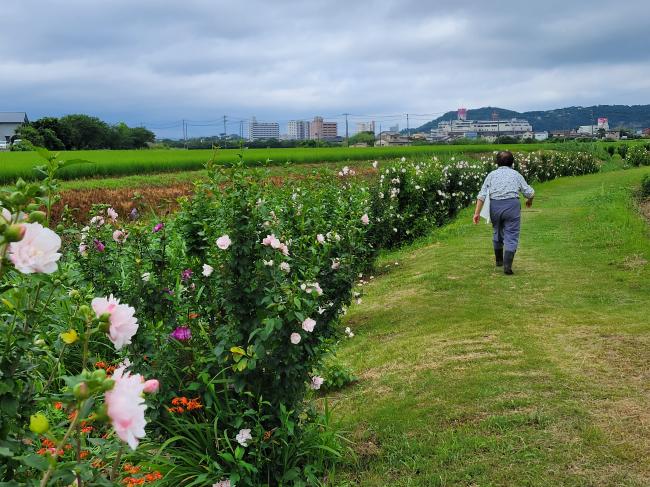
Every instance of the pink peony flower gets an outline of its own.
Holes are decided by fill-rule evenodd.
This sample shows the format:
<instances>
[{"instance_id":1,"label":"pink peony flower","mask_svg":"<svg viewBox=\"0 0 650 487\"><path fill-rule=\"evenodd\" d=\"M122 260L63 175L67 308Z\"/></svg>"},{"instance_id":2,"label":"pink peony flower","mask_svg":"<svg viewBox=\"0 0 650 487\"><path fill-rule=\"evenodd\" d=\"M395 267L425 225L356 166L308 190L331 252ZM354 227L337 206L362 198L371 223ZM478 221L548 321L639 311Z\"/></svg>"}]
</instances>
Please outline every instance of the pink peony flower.
<instances>
[{"instance_id":1,"label":"pink peony flower","mask_svg":"<svg viewBox=\"0 0 650 487\"><path fill-rule=\"evenodd\" d=\"M10 243L8 251L8 256L18 271L24 274L37 273L44 273L49 274L54 272L58 269L57 262L61 258L61 254L57 252L60 248L61 244L61 239L56 233L38 223L26 223L21 225L25 231L23 238L19 241Z\"/></svg>"},{"instance_id":2,"label":"pink peony flower","mask_svg":"<svg viewBox=\"0 0 650 487\"><path fill-rule=\"evenodd\" d=\"M114 429L119 438L135 450L141 438L144 438L146 421L144 415L146 405L143 396L146 383L140 374L131 375L126 369L126 365L122 365L113 372L112 378L115 382L113 388L105 393L105 401L107 408L107 414Z\"/></svg>"},{"instance_id":3,"label":"pink peony flower","mask_svg":"<svg viewBox=\"0 0 650 487\"><path fill-rule=\"evenodd\" d=\"M128 236L128 235L125 231L121 230L115 230L112 235L113 240L117 243L121 243L120 244L125 242Z\"/></svg>"},{"instance_id":4,"label":"pink peony flower","mask_svg":"<svg viewBox=\"0 0 650 487\"><path fill-rule=\"evenodd\" d=\"M361 221L363 225L368 225L369 223L369 218L367 214L365 214L361 217Z\"/></svg>"},{"instance_id":5,"label":"pink peony flower","mask_svg":"<svg viewBox=\"0 0 650 487\"><path fill-rule=\"evenodd\" d=\"M317 376L315 376L311 378L311 383L310 385L311 389L316 390L320 389L320 388L324 382L324 378Z\"/></svg>"},{"instance_id":6,"label":"pink peony flower","mask_svg":"<svg viewBox=\"0 0 650 487\"><path fill-rule=\"evenodd\" d=\"M295 333L295 332L290 335L290 339L291 343L295 345L301 342L301 337L299 333Z\"/></svg>"},{"instance_id":7,"label":"pink peony flower","mask_svg":"<svg viewBox=\"0 0 650 487\"><path fill-rule=\"evenodd\" d=\"M202 272L203 276L208 277L213 273L214 269L213 267L207 264L203 264L203 268Z\"/></svg>"},{"instance_id":8,"label":"pink peony flower","mask_svg":"<svg viewBox=\"0 0 650 487\"><path fill-rule=\"evenodd\" d=\"M87 255L87 245L83 244L85 243L80 243L79 245L78 252L83 256Z\"/></svg>"},{"instance_id":9,"label":"pink peony flower","mask_svg":"<svg viewBox=\"0 0 650 487\"><path fill-rule=\"evenodd\" d=\"M147 394L157 393L159 391L160 385L159 381L156 379L149 379L151 380L146 380L144 383L143 392Z\"/></svg>"},{"instance_id":10,"label":"pink peony flower","mask_svg":"<svg viewBox=\"0 0 650 487\"><path fill-rule=\"evenodd\" d=\"M211 487L231 487L231 483L230 480L223 480L213 484L213 486Z\"/></svg>"},{"instance_id":11,"label":"pink peony flower","mask_svg":"<svg viewBox=\"0 0 650 487\"><path fill-rule=\"evenodd\" d=\"M118 213L111 207L107 209L107 214L112 221L114 222L116 221L118 217Z\"/></svg>"},{"instance_id":12,"label":"pink peony flower","mask_svg":"<svg viewBox=\"0 0 650 487\"><path fill-rule=\"evenodd\" d=\"M92 217L90 221L90 224L95 226L98 227L104 225L105 221L103 217L99 215Z\"/></svg>"},{"instance_id":13,"label":"pink peony flower","mask_svg":"<svg viewBox=\"0 0 650 487\"><path fill-rule=\"evenodd\" d=\"M231 240L227 234L225 234L217 239L216 242L217 247L222 250L226 250L232 244Z\"/></svg>"},{"instance_id":14,"label":"pink peony flower","mask_svg":"<svg viewBox=\"0 0 650 487\"><path fill-rule=\"evenodd\" d=\"M190 279L193 273L193 271L189 268L182 271L181 276L182 281L186 281Z\"/></svg>"},{"instance_id":15,"label":"pink peony flower","mask_svg":"<svg viewBox=\"0 0 650 487\"><path fill-rule=\"evenodd\" d=\"M302 323L302 329L308 332L313 332L315 325L316 325L316 321L311 318L306 318Z\"/></svg>"},{"instance_id":16,"label":"pink peony flower","mask_svg":"<svg viewBox=\"0 0 650 487\"><path fill-rule=\"evenodd\" d=\"M334 270L335 270L339 269L340 265L340 260L337 258L333 258L335 259L332 259L331 269Z\"/></svg>"},{"instance_id":17,"label":"pink peony flower","mask_svg":"<svg viewBox=\"0 0 650 487\"><path fill-rule=\"evenodd\" d=\"M169 335L173 338L179 341L187 341L191 339L192 337L191 331L189 327L178 327Z\"/></svg>"},{"instance_id":18,"label":"pink peony flower","mask_svg":"<svg viewBox=\"0 0 650 487\"><path fill-rule=\"evenodd\" d=\"M120 350L123 346L131 343L131 339L138 330L138 325L137 320L134 316L135 309L128 305L119 303L119 299L114 298L112 294L107 298L94 298L90 304L95 312L97 317L99 317L106 313L110 314L109 321L109 328L108 335L116 350Z\"/></svg>"},{"instance_id":19,"label":"pink peony flower","mask_svg":"<svg viewBox=\"0 0 650 487\"><path fill-rule=\"evenodd\" d=\"M248 446L247 442L252 439L251 430L249 429L241 429L237 435L236 436L236 441L241 445L245 447Z\"/></svg>"},{"instance_id":20,"label":"pink peony flower","mask_svg":"<svg viewBox=\"0 0 650 487\"><path fill-rule=\"evenodd\" d=\"M94 243L96 250L101 253L105 251L105 246L100 240L96 239L94 239L93 243Z\"/></svg>"}]
</instances>

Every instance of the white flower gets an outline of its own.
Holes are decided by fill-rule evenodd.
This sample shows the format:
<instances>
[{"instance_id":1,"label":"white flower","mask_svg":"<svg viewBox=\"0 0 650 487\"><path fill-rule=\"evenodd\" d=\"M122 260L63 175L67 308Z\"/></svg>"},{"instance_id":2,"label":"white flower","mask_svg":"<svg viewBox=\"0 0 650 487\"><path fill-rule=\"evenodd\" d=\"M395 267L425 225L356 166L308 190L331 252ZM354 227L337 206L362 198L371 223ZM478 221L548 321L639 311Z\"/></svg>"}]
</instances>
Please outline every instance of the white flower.
<instances>
[{"instance_id":1,"label":"white flower","mask_svg":"<svg viewBox=\"0 0 650 487\"><path fill-rule=\"evenodd\" d=\"M203 276L208 277L213 273L214 269L213 267L207 264L203 264L203 268L202 272Z\"/></svg>"},{"instance_id":2,"label":"white flower","mask_svg":"<svg viewBox=\"0 0 650 487\"><path fill-rule=\"evenodd\" d=\"M226 234L216 239L216 244L219 249L224 250L228 249L231 244L231 240L227 234Z\"/></svg>"},{"instance_id":3,"label":"white flower","mask_svg":"<svg viewBox=\"0 0 650 487\"><path fill-rule=\"evenodd\" d=\"M213 484L212 487L231 487L231 484L230 480L223 480Z\"/></svg>"},{"instance_id":4,"label":"white flower","mask_svg":"<svg viewBox=\"0 0 650 487\"><path fill-rule=\"evenodd\" d=\"M375 160L372 164L373 168L375 168L375 170L378 166L378 161Z\"/></svg>"},{"instance_id":5,"label":"white flower","mask_svg":"<svg viewBox=\"0 0 650 487\"><path fill-rule=\"evenodd\" d=\"M280 270L286 273L290 272L290 265L286 262L282 262L279 266Z\"/></svg>"},{"instance_id":6,"label":"white flower","mask_svg":"<svg viewBox=\"0 0 650 487\"><path fill-rule=\"evenodd\" d=\"M316 390L320 389L321 385L325 382L323 378L318 376L315 376L311 378L311 383L310 385L311 389Z\"/></svg>"},{"instance_id":7,"label":"white flower","mask_svg":"<svg viewBox=\"0 0 650 487\"><path fill-rule=\"evenodd\" d=\"M306 318L302 323L302 329L308 332L313 332L315 325L316 325L316 321L311 318Z\"/></svg>"},{"instance_id":8,"label":"white flower","mask_svg":"<svg viewBox=\"0 0 650 487\"><path fill-rule=\"evenodd\" d=\"M107 209L107 214L112 221L115 222L118 217L118 213L111 207Z\"/></svg>"},{"instance_id":9,"label":"white flower","mask_svg":"<svg viewBox=\"0 0 650 487\"><path fill-rule=\"evenodd\" d=\"M248 446L247 442L252 439L251 433L251 429L241 429L237 435L236 436L236 440L240 445L245 447Z\"/></svg>"},{"instance_id":10,"label":"white flower","mask_svg":"<svg viewBox=\"0 0 650 487\"><path fill-rule=\"evenodd\" d=\"M406 158L405 157L401 157L401 162L405 162L406 160Z\"/></svg>"},{"instance_id":11,"label":"white flower","mask_svg":"<svg viewBox=\"0 0 650 487\"><path fill-rule=\"evenodd\" d=\"M90 221L90 224L99 227L103 225L104 225L105 222L103 217L98 215L93 217L92 217Z\"/></svg>"},{"instance_id":12,"label":"white flower","mask_svg":"<svg viewBox=\"0 0 650 487\"><path fill-rule=\"evenodd\" d=\"M332 270L336 270L339 269L340 265L340 261L339 258L333 258L332 261L331 268Z\"/></svg>"},{"instance_id":13,"label":"white flower","mask_svg":"<svg viewBox=\"0 0 650 487\"><path fill-rule=\"evenodd\" d=\"M151 277L151 273L149 272L144 272L141 276L141 277L144 282L149 282L149 281Z\"/></svg>"},{"instance_id":14,"label":"white flower","mask_svg":"<svg viewBox=\"0 0 650 487\"><path fill-rule=\"evenodd\" d=\"M325 243L325 238L323 234L318 234L317 237L317 242L321 244Z\"/></svg>"},{"instance_id":15,"label":"white flower","mask_svg":"<svg viewBox=\"0 0 650 487\"><path fill-rule=\"evenodd\" d=\"M263 260L263 264L266 266L270 266L269 267L273 266L274 262L273 260Z\"/></svg>"},{"instance_id":16,"label":"white flower","mask_svg":"<svg viewBox=\"0 0 650 487\"><path fill-rule=\"evenodd\" d=\"M301 342L301 336L299 333L295 333L295 332L290 335L290 339L291 343L295 345Z\"/></svg>"},{"instance_id":17,"label":"white flower","mask_svg":"<svg viewBox=\"0 0 650 487\"><path fill-rule=\"evenodd\" d=\"M39 273L44 273L49 274L55 272L58 268L57 262L60 258L61 254L57 252L61 246L61 239L54 231L44 227L38 223L26 223L21 225L24 230L24 236L20 241L10 243L7 255L18 271L24 274Z\"/></svg>"}]
</instances>

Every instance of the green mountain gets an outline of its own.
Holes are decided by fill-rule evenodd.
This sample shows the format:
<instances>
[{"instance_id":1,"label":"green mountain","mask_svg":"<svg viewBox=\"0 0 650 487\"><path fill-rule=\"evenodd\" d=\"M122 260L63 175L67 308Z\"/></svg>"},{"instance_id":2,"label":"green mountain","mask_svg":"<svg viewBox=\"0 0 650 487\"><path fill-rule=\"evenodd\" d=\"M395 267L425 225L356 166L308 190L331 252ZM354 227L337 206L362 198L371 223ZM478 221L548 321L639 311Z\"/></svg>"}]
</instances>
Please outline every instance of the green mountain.
<instances>
[{"instance_id":1,"label":"green mountain","mask_svg":"<svg viewBox=\"0 0 650 487\"><path fill-rule=\"evenodd\" d=\"M633 129L650 127L650 105L599 105L587 107L570 107L544 111L538 111L518 112L496 107L486 107L467 110L467 120L490 120L495 112L500 119L520 118L528 120L536 131L565 130L576 128L581 125L588 125L596 123L597 118L601 117L608 118L610 128L616 128L623 127ZM439 122L445 120L454 120L457 116L456 111L449 111L440 117L427 123L414 130L418 132L427 132L433 128L437 128Z\"/></svg>"}]
</instances>

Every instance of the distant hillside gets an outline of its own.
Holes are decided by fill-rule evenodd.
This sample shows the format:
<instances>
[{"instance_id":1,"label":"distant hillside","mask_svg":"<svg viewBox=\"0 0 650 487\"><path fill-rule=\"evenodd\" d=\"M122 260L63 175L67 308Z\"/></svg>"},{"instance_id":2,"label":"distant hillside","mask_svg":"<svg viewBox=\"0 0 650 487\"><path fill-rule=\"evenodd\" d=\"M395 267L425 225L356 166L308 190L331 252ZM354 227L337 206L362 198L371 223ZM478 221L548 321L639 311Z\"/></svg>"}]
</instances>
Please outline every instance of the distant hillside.
<instances>
[{"instance_id":1,"label":"distant hillside","mask_svg":"<svg viewBox=\"0 0 650 487\"><path fill-rule=\"evenodd\" d=\"M650 127L650 105L599 105L588 107L570 107L545 111L538 111L518 112L496 107L486 107L468 110L467 118L473 120L491 120L493 112L497 112L499 119L522 118L528 120L535 131L564 130L576 128L581 125L595 124L597 118L602 117L608 118L610 128L624 127L633 129ZM457 115L456 111L449 111L442 116L415 129L416 132L427 132L433 128L437 128L439 122L445 120L454 120Z\"/></svg>"}]
</instances>

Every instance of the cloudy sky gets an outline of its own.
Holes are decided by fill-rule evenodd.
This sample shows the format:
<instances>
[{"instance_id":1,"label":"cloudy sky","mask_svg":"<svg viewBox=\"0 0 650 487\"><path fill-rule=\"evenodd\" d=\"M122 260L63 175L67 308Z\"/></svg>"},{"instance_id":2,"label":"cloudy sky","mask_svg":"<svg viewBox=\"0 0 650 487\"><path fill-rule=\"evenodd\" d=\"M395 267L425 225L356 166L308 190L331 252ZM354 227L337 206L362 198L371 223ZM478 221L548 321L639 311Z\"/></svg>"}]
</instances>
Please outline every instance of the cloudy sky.
<instances>
[{"instance_id":1,"label":"cloudy sky","mask_svg":"<svg viewBox=\"0 0 650 487\"><path fill-rule=\"evenodd\" d=\"M404 129L408 112L413 127L457 107L497 106L521 111L578 105L650 103L650 52L648 48L649 0L499 1L365 0L230 0L25 0L3 3L0 36L0 111L26 111L31 118L86 112L112 122L147 125L160 135L181 137L181 119L190 120L189 136L224 131L213 122L228 116L228 133L238 133L240 121L257 115L258 120L278 121L284 126L289 119L308 119L318 114L340 121L342 113L350 113L351 129L355 121L374 119L386 126L398 123Z\"/></svg>"}]
</instances>

